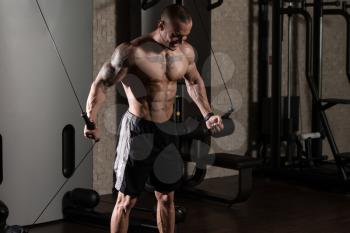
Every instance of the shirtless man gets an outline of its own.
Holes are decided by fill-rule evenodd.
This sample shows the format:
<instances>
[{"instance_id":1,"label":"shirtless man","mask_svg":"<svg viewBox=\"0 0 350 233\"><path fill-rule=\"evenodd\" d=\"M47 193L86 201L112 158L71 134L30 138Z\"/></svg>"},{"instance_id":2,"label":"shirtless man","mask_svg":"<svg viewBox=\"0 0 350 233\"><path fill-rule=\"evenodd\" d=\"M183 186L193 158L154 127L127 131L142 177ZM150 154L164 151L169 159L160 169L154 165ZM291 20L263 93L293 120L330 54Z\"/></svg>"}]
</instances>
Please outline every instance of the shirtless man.
<instances>
[{"instance_id":1,"label":"shirtless man","mask_svg":"<svg viewBox=\"0 0 350 233\"><path fill-rule=\"evenodd\" d=\"M115 186L119 192L111 220L111 233L127 233L129 215L136 202L138 196L144 188L146 180L150 178L151 183L154 187L157 201L157 225L161 233L173 233L175 224L174 193L176 182L169 183L156 176L152 167L159 153L175 139L175 135L171 135L159 129L169 123L172 115L177 85L177 81L184 78L189 95L198 107L206 122L207 128L216 131L223 130L222 117L213 114L207 99L204 83L196 67L194 50L186 41L192 27L192 20L190 15L184 7L177 5L170 5L164 9L157 27L153 32L135 39L129 43L123 43L118 46L110 59L102 67L91 87L87 102L86 111L90 120L96 122L98 112L106 97L106 89L118 82L122 82L129 104L129 108L124 114L119 127L120 135L116 152L117 154L114 167L117 179ZM135 145L135 138L143 134L154 135L154 140L143 142L140 151L140 145ZM95 140L99 140L99 132L98 128L89 131L85 125L84 136ZM130 76L137 79L142 88L138 88L125 78ZM146 147L152 143L151 151ZM146 150L150 155L144 156Z\"/></svg>"}]
</instances>

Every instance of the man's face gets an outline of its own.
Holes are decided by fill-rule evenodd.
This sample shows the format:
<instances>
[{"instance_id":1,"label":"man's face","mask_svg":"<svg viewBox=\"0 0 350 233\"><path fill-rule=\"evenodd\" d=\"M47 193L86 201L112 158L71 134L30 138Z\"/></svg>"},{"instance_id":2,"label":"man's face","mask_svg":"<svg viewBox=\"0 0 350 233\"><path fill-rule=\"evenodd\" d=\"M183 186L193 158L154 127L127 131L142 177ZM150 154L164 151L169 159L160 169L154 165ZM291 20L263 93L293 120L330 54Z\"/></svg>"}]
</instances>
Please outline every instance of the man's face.
<instances>
[{"instance_id":1,"label":"man's face","mask_svg":"<svg viewBox=\"0 0 350 233\"><path fill-rule=\"evenodd\" d=\"M168 47L172 50L176 50L179 45L183 43L187 38L190 33L192 26L192 21L182 22L178 20L169 21L167 20L163 22L163 27L161 30L161 32L163 40L167 43L167 47Z\"/></svg>"}]
</instances>

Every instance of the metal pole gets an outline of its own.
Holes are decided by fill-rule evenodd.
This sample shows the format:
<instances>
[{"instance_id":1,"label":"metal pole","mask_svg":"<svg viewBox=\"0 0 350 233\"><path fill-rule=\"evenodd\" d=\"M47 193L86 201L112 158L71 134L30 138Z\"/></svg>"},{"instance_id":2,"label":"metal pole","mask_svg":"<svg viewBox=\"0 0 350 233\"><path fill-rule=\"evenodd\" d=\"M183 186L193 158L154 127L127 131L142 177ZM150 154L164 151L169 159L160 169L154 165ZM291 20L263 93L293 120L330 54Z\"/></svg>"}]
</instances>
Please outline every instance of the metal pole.
<instances>
[{"instance_id":1,"label":"metal pole","mask_svg":"<svg viewBox=\"0 0 350 233\"><path fill-rule=\"evenodd\" d=\"M317 89L317 94L320 98L322 71L322 21L323 15L322 11L323 5L323 0L314 0L313 11L313 43L314 41L313 48L313 72L314 76L313 80ZM321 128L321 124L320 115L321 110L318 104L314 98L312 106L312 132L320 132ZM312 151L314 157L322 157L322 139L314 139L312 145Z\"/></svg>"},{"instance_id":2,"label":"metal pole","mask_svg":"<svg viewBox=\"0 0 350 233\"><path fill-rule=\"evenodd\" d=\"M259 20L258 37L259 35L258 46L258 87L259 115L261 116L263 113L263 100L268 97L268 85L269 65L268 61L269 51L268 52L269 42L268 38L269 34L269 18L268 20L269 9L268 0L259 0ZM265 123L261 120L258 125L258 129L259 135L258 133L257 143L262 142L262 125Z\"/></svg>"},{"instance_id":3,"label":"metal pole","mask_svg":"<svg viewBox=\"0 0 350 233\"><path fill-rule=\"evenodd\" d=\"M294 49L292 39L293 41L293 34L292 36L293 30L293 17L292 13L290 16L288 13L288 45L287 43L288 51L288 64L287 71L288 69L287 80L287 105L287 117L289 121L291 117L291 102L290 104L291 98L291 87L292 83L291 82L292 76L293 70L292 72L293 66L293 61L292 54ZM291 3L289 3L289 7L291 7L294 5Z\"/></svg>"},{"instance_id":4,"label":"metal pole","mask_svg":"<svg viewBox=\"0 0 350 233\"><path fill-rule=\"evenodd\" d=\"M280 167L280 157L281 131L281 69L282 52L281 41L282 29L281 16L282 0L273 0L272 3L272 86L271 90L272 94L271 115L271 152L273 160L273 165L276 169Z\"/></svg>"},{"instance_id":5,"label":"metal pole","mask_svg":"<svg viewBox=\"0 0 350 233\"><path fill-rule=\"evenodd\" d=\"M295 39L293 35L294 31L294 25L293 18L294 20L293 14L288 14L288 41L287 45L288 49L288 64L287 71L288 69L287 78L287 104L286 102L287 108L287 119L283 122L284 124L284 131L287 135L286 134L287 146L286 153L287 161L285 162L291 162L292 158L292 148L293 148L292 144L293 124L292 126L291 107L292 84L292 80L294 76L293 68L294 68L293 60L294 58L294 39ZM289 8L295 7L294 6L294 5L291 1L289 4Z\"/></svg>"}]
</instances>

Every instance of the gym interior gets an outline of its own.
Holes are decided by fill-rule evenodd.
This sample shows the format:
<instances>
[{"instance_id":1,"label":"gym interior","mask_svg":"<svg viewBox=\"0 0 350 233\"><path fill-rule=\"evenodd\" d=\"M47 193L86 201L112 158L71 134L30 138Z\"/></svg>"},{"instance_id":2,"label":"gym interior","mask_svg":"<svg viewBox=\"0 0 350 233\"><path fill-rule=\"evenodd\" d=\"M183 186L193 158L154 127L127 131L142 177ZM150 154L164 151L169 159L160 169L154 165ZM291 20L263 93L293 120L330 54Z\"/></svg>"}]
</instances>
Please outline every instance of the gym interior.
<instances>
[{"instance_id":1,"label":"gym interior","mask_svg":"<svg viewBox=\"0 0 350 233\"><path fill-rule=\"evenodd\" d=\"M208 129L197 105L188 93L188 87L184 79L177 80L171 121L176 133L176 159L167 157L169 164L181 169L180 185L175 191L175 224L174 233L349 233L350 226L350 1L342 0L93 0L0 0L0 233L13 233L98 233L111 232L110 222L118 193L115 187L117 176L113 169L123 116L129 107L127 96L120 81L107 90L105 102L98 113L96 122L90 122L85 107L90 88L104 63L109 59L118 45L149 33L157 27L162 9L172 4L183 5L191 15L193 27L186 42L193 46L196 66L203 81L212 112L220 116L224 127L219 132ZM147 182L130 215L127 232L168 232L159 229L154 188ZM100 141L94 141L84 137L84 127L100 128ZM142 90L142 84L136 75L128 74L133 86Z\"/></svg>"}]
</instances>

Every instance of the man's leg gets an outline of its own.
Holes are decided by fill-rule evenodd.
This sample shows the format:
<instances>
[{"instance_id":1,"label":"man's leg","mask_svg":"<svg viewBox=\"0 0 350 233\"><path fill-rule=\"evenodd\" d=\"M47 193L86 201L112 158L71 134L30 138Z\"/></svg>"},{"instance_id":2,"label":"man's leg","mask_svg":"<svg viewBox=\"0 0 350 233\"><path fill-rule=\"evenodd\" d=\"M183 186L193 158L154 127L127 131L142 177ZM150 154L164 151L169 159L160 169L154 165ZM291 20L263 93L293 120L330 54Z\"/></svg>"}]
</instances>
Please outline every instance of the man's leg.
<instances>
[{"instance_id":1,"label":"man's leg","mask_svg":"<svg viewBox=\"0 0 350 233\"><path fill-rule=\"evenodd\" d=\"M125 195L119 191L117 200L112 214L111 221L111 233L127 233L128 229L129 220L129 216L132 208L135 206L137 199L136 197L132 198L132 197L128 195Z\"/></svg>"},{"instance_id":2,"label":"man's leg","mask_svg":"<svg viewBox=\"0 0 350 233\"><path fill-rule=\"evenodd\" d=\"M157 223L160 233L174 233L175 225L175 217L174 196L174 192L164 193L159 192L155 191L155 195L157 200Z\"/></svg>"}]
</instances>

